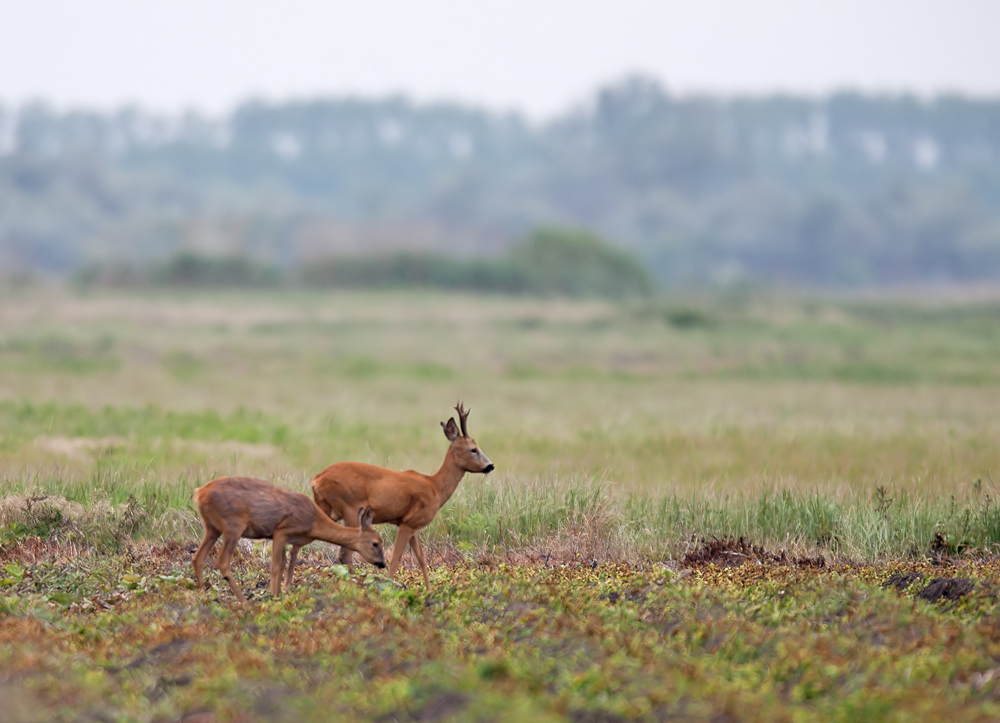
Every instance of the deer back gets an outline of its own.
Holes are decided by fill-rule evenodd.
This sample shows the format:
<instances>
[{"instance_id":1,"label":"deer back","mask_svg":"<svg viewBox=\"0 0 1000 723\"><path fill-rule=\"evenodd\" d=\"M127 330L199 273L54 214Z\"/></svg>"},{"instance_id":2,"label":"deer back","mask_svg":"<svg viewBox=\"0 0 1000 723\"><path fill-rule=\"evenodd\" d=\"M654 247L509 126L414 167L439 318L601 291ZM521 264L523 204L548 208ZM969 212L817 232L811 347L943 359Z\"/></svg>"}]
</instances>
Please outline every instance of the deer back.
<instances>
[{"instance_id":1,"label":"deer back","mask_svg":"<svg viewBox=\"0 0 1000 723\"><path fill-rule=\"evenodd\" d=\"M316 503L334 519L348 519L364 506L371 506L375 512L374 523L399 523L416 506L425 506L433 503L436 498L436 492L426 476L412 470L402 472L364 463L342 462L330 466L313 479L311 485Z\"/></svg>"},{"instance_id":2,"label":"deer back","mask_svg":"<svg viewBox=\"0 0 1000 723\"><path fill-rule=\"evenodd\" d=\"M242 529L242 536L251 539L270 539L279 525L289 533L306 534L315 522L315 508L312 500L303 494L283 489L265 481L252 478L227 477L213 480L195 491L195 503L202 518L218 530Z\"/></svg>"}]
</instances>

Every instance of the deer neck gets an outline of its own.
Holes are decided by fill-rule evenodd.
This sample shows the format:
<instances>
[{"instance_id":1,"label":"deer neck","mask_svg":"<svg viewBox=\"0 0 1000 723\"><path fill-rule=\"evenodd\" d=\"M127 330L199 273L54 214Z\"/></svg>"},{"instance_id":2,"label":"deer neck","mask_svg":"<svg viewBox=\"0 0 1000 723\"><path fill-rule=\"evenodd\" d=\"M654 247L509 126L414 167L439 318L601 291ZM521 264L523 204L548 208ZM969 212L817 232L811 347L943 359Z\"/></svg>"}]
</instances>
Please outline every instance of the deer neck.
<instances>
[{"instance_id":1,"label":"deer neck","mask_svg":"<svg viewBox=\"0 0 1000 723\"><path fill-rule=\"evenodd\" d=\"M447 502L454 493L465 474L465 470L460 467L455 460L451 449L449 448L441 468L433 475L429 478L437 489L439 494L442 506Z\"/></svg>"},{"instance_id":2,"label":"deer neck","mask_svg":"<svg viewBox=\"0 0 1000 723\"><path fill-rule=\"evenodd\" d=\"M341 545L356 543L360 536L359 530L345 527L334 522L317 506L315 519L312 527L309 532L309 537L334 544Z\"/></svg>"}]
</instances>

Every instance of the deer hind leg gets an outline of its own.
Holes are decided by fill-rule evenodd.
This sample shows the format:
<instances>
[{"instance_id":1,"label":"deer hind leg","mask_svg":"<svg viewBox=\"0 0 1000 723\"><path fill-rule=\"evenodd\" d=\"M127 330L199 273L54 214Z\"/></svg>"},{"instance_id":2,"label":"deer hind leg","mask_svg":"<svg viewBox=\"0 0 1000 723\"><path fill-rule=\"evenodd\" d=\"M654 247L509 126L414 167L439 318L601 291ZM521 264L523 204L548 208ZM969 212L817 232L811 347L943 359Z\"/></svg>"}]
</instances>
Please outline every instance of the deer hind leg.
<instances>
[{"instance_id":1,"label":"deer hind leg","mask_svg":"<svg viewBox=\"0 0 1000 723\"><path fill-rule=\"evenodd\" d=\"M325 498L314 492L313 498L316 503L325 514L335 521L338 521L333 511L332 506Z\"/></svg>"},{"instance_id":2,"label":"deer hind leg","mask_svg":"<svg viewBox=\"0 0 1000 723\"><path fill-rule=\"evenodd\" d=\"M412 528L406 525L400 525L398 531L396 539L394 544L390 566L387 574L390 579L393 578L399 566L403 552L415 532Z\"/></svg>"},{"instance_id":3,"label":"deer hind leg","mask_svg":"<svg viewBox=\"0 0 1000 723\"><path fill-rule=\"evenodd\" d=\"M285 581L285 590L288 591L291 587L293 579L293 573L299 552L303 545L295 545L293 544L291 548L288 564L287 573Z\"/></svg>"},{"instance_id":4,"label":"deer hind leg","mask_svg":"<svg viewBox=\"0 0 1000 723\"><path fill-rule=\"evenodd\" d=\"M203 539L196 552L193 558L193 563L196 580L196 589L203 589L203 570L206 559L221 534L220 531L206 524Z\"/></svg>"},{"instance_id":5,"label":"deer hind leg","mask_svg":"<svg viewBox=\"0 0 1000 723\"><path fill-rule=\"evenodd\" d=\"M270 575L270 589L272 596L276 597L280 596L282 578L285 574L286 556L286 539L283 535L275 534L272 540L272 559Z\"/></svg>"},{"instance_id":6,"label":"deer hind leg","mask_svg":"<svg viewBox=\"0 0 1000 723\"><path fill-rule=\"evenodd\" d=\"M421 567L421 568L425 582L426 589L430 588L428 569L421 543L418 538L418 535L415 531L410 541L410 546L414 553Z\"/></svg>"},{"instance_id":7,"label":"deer hind leg","mask_svg":"<svg viewBox=\"0 0 1000 723\"><path fill-rule=\"evenodd\" d=\"M230 529L223 532L223 546L216 560L216 567L229 584L233 592L242 604L247 604L247 600L239 586L236 582L231 570L231 560L243 531L243 530Z\"/></svg>"}]
</instances>

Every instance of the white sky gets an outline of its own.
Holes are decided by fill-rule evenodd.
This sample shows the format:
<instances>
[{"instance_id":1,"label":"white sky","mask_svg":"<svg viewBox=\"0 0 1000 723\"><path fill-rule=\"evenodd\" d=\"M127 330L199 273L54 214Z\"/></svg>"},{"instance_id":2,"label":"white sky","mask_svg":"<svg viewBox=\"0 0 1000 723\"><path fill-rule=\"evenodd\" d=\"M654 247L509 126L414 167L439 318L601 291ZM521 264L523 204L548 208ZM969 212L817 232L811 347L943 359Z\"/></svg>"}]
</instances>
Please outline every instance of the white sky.
<instances>
[{"instance_id":1,"label":"white sky","mask_svg":"<svg viewBox=\"0 0 1000 723\"><path fill-rule=\"evenodd\" d=\"M818 93L846 87L927 94L944 90L1000 96L1000 0L605 0L413 0L388 2L345 0L0 0L0 103L9 105L40 98L58 106L110 107L131 102L162 111L194 108L218 114L250 96L279 99L350 94L379 95L401 92L418 99L450 99L524 111L537 118L556 113L588 96L599 85L636 71L660 78L670 90L755 93L779 90Z\"/></svg>"}]
</instances>

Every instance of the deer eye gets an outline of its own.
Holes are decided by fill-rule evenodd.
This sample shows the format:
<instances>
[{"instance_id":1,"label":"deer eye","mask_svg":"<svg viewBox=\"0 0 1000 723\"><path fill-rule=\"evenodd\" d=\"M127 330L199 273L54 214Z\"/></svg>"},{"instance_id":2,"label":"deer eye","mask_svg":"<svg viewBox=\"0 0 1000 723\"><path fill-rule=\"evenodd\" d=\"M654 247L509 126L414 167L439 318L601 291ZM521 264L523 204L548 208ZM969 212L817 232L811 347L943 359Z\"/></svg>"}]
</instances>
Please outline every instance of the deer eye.
<instances>
[{"instance_id":1,"label":"deer eye","mask_svg":"<svg viewBox=\"0 0 1000 723\"><path fill-rule=\"evenodd\" d=\"M480 451L476 448L472 448L474 449L471 449L471 453L476 454L480 453L478 452Z\"/></svg>"}]
</instances>

